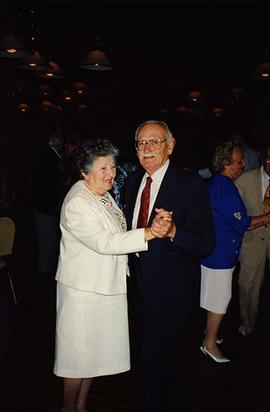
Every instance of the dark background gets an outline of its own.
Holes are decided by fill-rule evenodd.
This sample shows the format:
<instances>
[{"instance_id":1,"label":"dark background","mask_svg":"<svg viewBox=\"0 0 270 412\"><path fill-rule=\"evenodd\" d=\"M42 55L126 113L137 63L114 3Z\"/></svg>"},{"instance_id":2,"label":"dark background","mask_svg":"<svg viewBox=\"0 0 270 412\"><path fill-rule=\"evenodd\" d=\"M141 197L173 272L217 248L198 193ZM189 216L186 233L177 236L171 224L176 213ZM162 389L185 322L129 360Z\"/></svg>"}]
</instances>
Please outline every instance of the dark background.
<instances>
[{"instance_id":1,"label":"dark background","mask_svg":"<svg viewBox=\"0 0 270 412\"><path fill-rule=\"evenodd\" d=\"M253 76L257 64L267 60L270 45L269 2L251 1L127 1L48 1L1 1L0 32L1 37L11 30L48 58L58 63L63 71L64 79L42 80L18 69L14 61L0 61L1 149L12 158L18 155L23 158L29 170L40 149L52 131L58 130L66 137L105 136L115 141L125 155L132 156L134 131L139 122L151 118L159 118L168 122L179 141L175 156L177 161L196 169L207 163L209 148L216 140L228 135L234 127L243 129L247 139L254 145L258 145L269 136L269 79L259 80ZM106 52L114 67L112 72L91 72L80 69L80 63L90 49L94 49L97 36L101 48ZM74 82L83 81L88 86L89 94L81 99L74 98L72 102L64 102L63 91L72 90ZM45 84L51 85L51 92L48 98L54 106L48 111L41 107L42 97L39 87ZM192 102L188 94L195 89L203 95L199 103ZM18 108L19 103L28 103L29 112L21 112ZM220 116L215 116L214 108L223 108ZM79 104L87 105L80 109Z\"/></svg>"}]
</instances>

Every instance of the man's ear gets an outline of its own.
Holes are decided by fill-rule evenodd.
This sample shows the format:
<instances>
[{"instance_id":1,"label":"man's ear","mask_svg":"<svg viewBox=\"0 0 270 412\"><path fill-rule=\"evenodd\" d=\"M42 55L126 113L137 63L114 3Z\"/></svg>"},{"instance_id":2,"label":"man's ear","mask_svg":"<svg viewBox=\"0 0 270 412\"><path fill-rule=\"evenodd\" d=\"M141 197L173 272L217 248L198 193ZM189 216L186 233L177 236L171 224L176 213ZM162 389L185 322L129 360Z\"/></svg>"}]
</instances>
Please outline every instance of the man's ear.
<instances>
[{"instance_id":1,"label":"man's ear","mask_svg":"<svg viewBox=\"0 0 270 412\"><path fill-rule=\"evenodd\" d=\"M172 153L176 144L176 142L175 138L171 138L170 140L169 138L169 154L173 154Z\"/></svg>"}]
</instances>

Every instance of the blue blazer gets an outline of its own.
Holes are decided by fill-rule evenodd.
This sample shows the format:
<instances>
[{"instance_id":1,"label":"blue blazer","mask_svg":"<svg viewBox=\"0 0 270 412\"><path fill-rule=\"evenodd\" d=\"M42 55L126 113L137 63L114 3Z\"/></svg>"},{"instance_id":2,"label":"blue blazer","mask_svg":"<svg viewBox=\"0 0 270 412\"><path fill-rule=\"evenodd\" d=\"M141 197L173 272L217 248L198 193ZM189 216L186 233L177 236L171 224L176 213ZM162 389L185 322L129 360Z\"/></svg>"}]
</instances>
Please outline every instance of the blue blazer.
<instances>
[{"instance_id":1,"label":"blue blazer","mask_svg":"<svg viewBox=\"0 0 270 412\"><path fill-rule=\"evenodd\" d=\"M251 222L251 217L247 215L247 211L236 186L231 179L218 173L214 173L208 182L208 192L212 210L216 236L216 246L213 252L202 260L202 264L207 267L215 269L228 269L234 267L239 257L239 252L244 234Z\"/></svg>"},{"instance_id":2,"label":"blue blazer","mask_svg":"<svg viewBox=\"0 0 270 412\"><path fill-rule=\"evenodd\" d=\"M169 238L150 240L148 251L140 253L139 259L134 254L130 255L129 262L132 276L136 276L138 292L143 293L145 300L154 307L164 302L174 306L178 313L178 318L182 323L186 320L195 299L199 298L200 278L200 259L210 253L215 245L214 227L205 182L199 175L183 170L176 169L170 163L160 187L149 221L150 226L155 214L154 209L160 207L173 212L173 219L177 228L176 236L172 242ZM140 169L126 178L124 194L124 208L129 229L131 228L134 208L139 187L145 171Z\"/></svg>"}]
</instances>

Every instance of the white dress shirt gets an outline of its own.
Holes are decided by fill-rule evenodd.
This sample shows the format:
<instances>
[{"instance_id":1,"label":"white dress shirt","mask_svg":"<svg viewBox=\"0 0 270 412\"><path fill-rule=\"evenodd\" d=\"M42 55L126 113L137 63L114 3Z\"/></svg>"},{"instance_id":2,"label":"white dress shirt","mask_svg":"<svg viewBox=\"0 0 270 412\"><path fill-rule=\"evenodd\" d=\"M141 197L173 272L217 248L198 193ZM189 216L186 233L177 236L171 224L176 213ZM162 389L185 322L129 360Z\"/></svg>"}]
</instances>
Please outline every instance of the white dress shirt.
<instances>
[{"instance_id":1,"label":"white dress shirt","mask_svg":"<svg viewBox=\"0 0 270 412\"><path fill-rule=\"evenodd\" d=\"M263 201L266 190L269 184L270 178L270 177L265 171L262 165L261 167L261 174L262 190L262 201Z\"/></svg>"},{"instance_id":2,"label":"white dress shirt","mask_svg":"<svg viewBox=\"0 0 270 412\"><path fill-rule=\"evenodd\" d=\"M150 191L150 202L149 206L148 219L151 214L153 207L163 179L169 165L169 159L167 159L167 161L155 172L151 175L152 181ZM146 172L141 182L136 200L134 211L133 215L132 228L136 228L137 227L137 223L140 206L142 192L145 186L147 177L149 176Z\"/></svg>"}]
</instances>

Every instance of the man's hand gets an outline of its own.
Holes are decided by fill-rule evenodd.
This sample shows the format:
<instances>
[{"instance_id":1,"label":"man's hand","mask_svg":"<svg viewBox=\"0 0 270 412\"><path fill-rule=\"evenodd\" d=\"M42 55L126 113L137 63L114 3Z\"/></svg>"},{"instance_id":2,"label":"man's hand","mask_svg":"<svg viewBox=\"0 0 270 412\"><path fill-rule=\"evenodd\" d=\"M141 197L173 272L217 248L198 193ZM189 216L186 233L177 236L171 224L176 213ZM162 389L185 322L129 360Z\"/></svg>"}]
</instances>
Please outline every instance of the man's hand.
<instances>
[{"instance_id":1,"label":"man's hand","mask_svg":"<svg viewBox=\"0 0 270 412\"><path fill-rule=\"evenodd\" d=\"M161 238L165 237L169 237L173 238L174 237L176 232L176 228L174 223L172 219L172 213L171 211L167 211L161 208L159 209L155 209L156 213L157 213L152 223L151 230L152 234L156 237Z\"/></svg>"}]
</instances>

